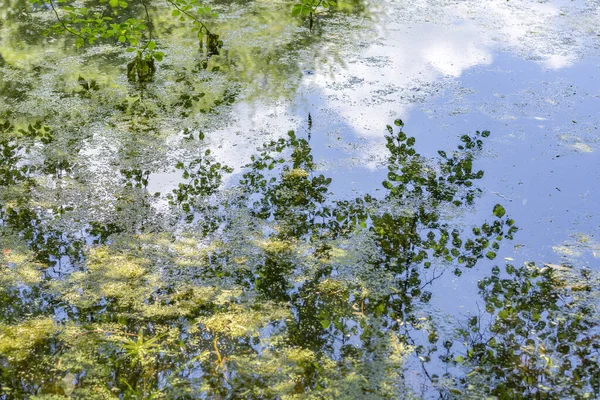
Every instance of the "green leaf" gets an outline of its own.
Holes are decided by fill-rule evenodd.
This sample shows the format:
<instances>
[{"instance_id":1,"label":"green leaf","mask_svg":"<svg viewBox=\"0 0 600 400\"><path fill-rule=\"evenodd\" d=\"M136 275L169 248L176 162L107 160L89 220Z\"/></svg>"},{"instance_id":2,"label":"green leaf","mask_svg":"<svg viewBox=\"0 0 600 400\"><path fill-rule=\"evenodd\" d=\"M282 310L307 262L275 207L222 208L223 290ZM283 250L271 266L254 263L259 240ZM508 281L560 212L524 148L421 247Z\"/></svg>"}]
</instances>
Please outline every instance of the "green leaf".
<instances>
[{"instance_id":1,"label":"green leaf","mask_svg":"<svg viewBox=\"0 0 600 400\"><path fill-rule=\"evenodd\" d=\"M119 0L109 0L109 5L114 8L118 7L119 5Z\"/></svg>"},{"instance_id":2,"label":"green leaf","mask_svg":"<svg viewBox=\"0 0 600 400\"><path fill-rule=\"evenodd\" d=\"M150 41L147 46L147 47L149 51L153 51L156 47L156 42L154 41Z\"/></svg>"},{"instance_id":3,"label":"green leaf","mask_svg":"<svg viewBox=\"0 0 600 400\"><path fill-rule=\"evenodd\" d=\"M493 209L493 213L496 217L501 218L505 215L506 211L505 211L504 207L499 204L496 204Z\"/></svg>"},{"instance_id":4,"label":"green leaf","mask_svg":"<svg viewBox=\"0 0 600 400\"><path fill-rule=\"evenodd\" d=\"M295 4L292 10L292 17L296 17L299 16L302 10L302 5L300 4Z\"/></svg>"},{"instance_id":5,"label":"green leaf","mask_svg":"<svg viewBox=\"0 0 600 400\"><path fill-rule=\"evenodd\" d=\"M154 51L153 56L158 62L161 62L163 60L164 54L163 52L155 52Z\"/></svg>"},{"instance_id":6,"label":"green leaf","mask_svg":"<svg viewBox=\"0 0 600 400\"><path fill-rule=\"evenodd\" d=\"M322 319L324 320L320 320L320 322L323 328L326 329L330 326L330 321L326 319Z\"/></svg>"},{"instance_id":7,"label":"green leaf","mask_svg":"<svg viewBox=\"0 0 600 400\"><path fill-rule=\"evenodd\" d=\"M126 37L124 35L120 35L122 36L119 36L118 40L122 43L124 43L126 41Z\"/></svg>"},{"instance_id":8,"label":"green leaf","mask_svg":"<svg viewBox=\"0 0 600 400\"><path fill-rule=\"evenodd\" d=\"M176 9L172 11L171 15L174 17L176 17L180 15L180 11L177 9Z\"/></svg>"}]
</instances>

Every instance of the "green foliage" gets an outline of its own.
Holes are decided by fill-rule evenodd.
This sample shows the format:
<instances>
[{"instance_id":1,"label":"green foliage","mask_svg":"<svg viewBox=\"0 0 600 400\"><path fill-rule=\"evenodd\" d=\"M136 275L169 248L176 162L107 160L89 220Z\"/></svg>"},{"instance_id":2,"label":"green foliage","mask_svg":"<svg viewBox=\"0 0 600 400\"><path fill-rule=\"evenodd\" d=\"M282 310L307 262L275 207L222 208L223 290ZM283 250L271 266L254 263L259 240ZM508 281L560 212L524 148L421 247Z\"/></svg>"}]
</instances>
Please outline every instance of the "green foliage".
<instances>
[{"instance_id":1,"label":"green foliage","mask_svg":"<svg viewBox=\"0 0 600 400\"><path fill-rule=\"evenodd\" d=\"M265 143L237 175L208 151L203 133L188 119L217 113L220 105L232 104L242 91L235 85L245 79L259 89L296 90L290 79L298 68L276 63L281 47L295 50L310 40L271 40L292 18L288 9L268 14L257 4L242 31L255 35L222 52L223 42L205 24L216 15L198 1L166 1L168 10L152 1L38 2L35 13L51 13L50 35L73 38L76 47L111 44L131 55L126 75L144 91L117 84L93 68L91 51L66 75L44 74L53 56L46 54L29 78L0 57L14 104L2 112L0 147L0 398L125 398L419 398L408 388L407 367L419 362L428 385L443 398L598 398L597 274L563 265L494 268L479 285L485 312L467 319L455 333L430 305L441 274L468 275L469 269L503 257L501 245L515 236L517 227L502 204L494 205L487 221L463 221L459 211L476 203L483 171L476 169L476 158L490 132L463 135L457 148L440 150L434 159L419 154L417 140L405 133L403 120L396 120L386 134L387 157L382 185L376 193L342 199L331 197L332 179L318 169L309 141L294 132ZM149 84L176 28L190 25L198 39L200 55L186 65L165 64L168 91ZM365 5L341 0L337 3L308 1L293 5L293 18L308 19L311 31L318 14ZM176 172L178 185L164 194L148 192L163 174ZM237 83L223 88L204 71L231 68ZM30 95L42 81L45 94L57 102L47 105ZM109 58L119 60L120 50L110 54ZM234 26L240 19L220 22ZM277 85L265 79L275 74Z\"/></svg>"},{"instance_id":2,"label":"green foliage","mask_svg":"<svg viewBox=\"0 0 600 400\"><path fill-rule=\"evenodd\" d=\"M136 53L135 57L127 66L127 78L132 82L146 83L151 81L156 71L154 61L162 62L165 53L157 50L157 42L154 38L154 23L151 16L152 7L143 0L138 4L122 0L101 0L98 7L76 7L66 0L55 2L48 0L29 0L31 4L39 6L46 6L51 9L57 22L44 33L56 35L68 34L74 37L76 47L80 48L86 44L92 45L100 41L104 42L108 41L126 46L126 52ZM195 0L166 0L172 8L171 15L182 21L190 21L196 32L202 48L203 36L207 37L208 57L218 53L218 49L222 46L222 42L218 40L218 36L211 33L206 25L199 18L216 16L209 7ZM140 6L143 10L143 18L127 18L129 5Z\"/></svg>"},{"instance_id":3,"label":"green foliage","mask_svg":"<svg viewBox=\"0 0 600 400\"><path fill-rule=\"evenodd\" d=\"M468 373L457 381L461 390L501 398L531 398L552 399L575 398L597 398L600 393L600 369L597 362L600 346L600 338L593 333L600 327L600 321L596 312L597 296L591 289L600 283L598 275L586 269L579 271L568 266L548 265L540 267L531 262L520 268L507 264L504 278L499 268L495 268L492 275L479 283L485 303L485 310L488 315L473 316L460 333L467 346L465 356L457 356L457 361L468 368Z\"/></svg>"},{"instance_id":4,"label":"green foliage","mask_svg":"<svg viewBox=\"0 0 600 400\"><path fill-rule=\"evenodd\" d=\"M120 190L115 196L117 219L105 220L89 214L84 204L45 212L31 196L34 186L50 178L64 184L77 168L77 163L30 157L60 141L60 133L39 122L20 128L3 121L0 144L0 178L5 189L0 196L0 261L4 272L0 281L0 383L9 398L49 396L65 398L352 398L358 393L374 398L412 398L402 376L408 356L419 361L442 398L487 396L560 398L579 393L598 394L597 338L590 334L598 322L591 307L596 280L590 273L559 266L539 268L532 264L519 269L508 264L503 278L498 267L479 285L489 318L471 317L455 340L447 337L429 308L435 282L446 270L458 276L483 260L496 258L503 241L511 239L518 229L500 204L491 209L492 221L482 221L468 229L444 217L442 211L473 204L479 192L474 183L484 175L473 168L475 153L482 148L486 132L463 136L457 151L430 160L416 151L416 140L405 133L399 120L387 132L387 175L378 198L366 195L352 199L330 199L331 178L318 172L309 142L293 132L264 144L246 165L238 183L224 191L225 175L233 172L204 149L173 160L173 169L181 172L182 182L167 196L148 194L152 172L138 164L120 170ZM436 356L460 372L443 377L426 372ZM156 223L152 199L164 200L171 206L168 222ZM181 142L198 150L204 147L204 133L186 130ZM70 260L66 268L57 263L57 257Z\"/></svg>"},{"instance_id":5,"label":"green foliage","mask_svg":"<svg viewBox=\"0 0 600 400\"><path fill-rule=\"evenodd\" d=\"M128 18L119 23L119 12L117 8L125 9L129 4L125 1L109 1L110 8L96 8L76 7L63 0L55 3L44 0L30 0L31 3L39 6L46 5L54 12L57 22L48 29L45 34L60 34L67 33L76 37L76 46L80 47L87 43L91 45L102 39L114 39L121 43L138 46L143 37L149 29L147 20Z\"/></svg>"},{"instance_id":6,"label":"green foliage","mask_svg":"<svg viewBox=\"0 0 600 400\"><path fill-rule=\"evenodd\" d=\"M211 153L208 148L203 155L187 163L180 161L176 164L176 169L182 170L182 177L185 183L179 183L178 188L173 190L173 194L168 196L171 204L181 208L184 214L184 220L189 223L193 222L198 216L202 230L206 234L217 229L221 220L215 213L218 209L218 205L211 204L211 200L217 193L221 186L224 174L234 172L231 168L216 161L211 157Z\"/></svg>"},{"instance_id":7,"label":"green foliage","mask_svg":"<svg viewBox=\"0 0 600 400\"><path fill-rule=\"evenodd\" d=\"M206 48L205 54L207 61L211 56L219 54L219 49L223 46L223 42L219 40L219 35L212 33L201 19L214 17L218 16L209 7L196 0L167 0L167 3L173 7L171 15L178 18L183 22L187 20L192 22L199 41L201 52Z\"/></svg>"}]
</instances>

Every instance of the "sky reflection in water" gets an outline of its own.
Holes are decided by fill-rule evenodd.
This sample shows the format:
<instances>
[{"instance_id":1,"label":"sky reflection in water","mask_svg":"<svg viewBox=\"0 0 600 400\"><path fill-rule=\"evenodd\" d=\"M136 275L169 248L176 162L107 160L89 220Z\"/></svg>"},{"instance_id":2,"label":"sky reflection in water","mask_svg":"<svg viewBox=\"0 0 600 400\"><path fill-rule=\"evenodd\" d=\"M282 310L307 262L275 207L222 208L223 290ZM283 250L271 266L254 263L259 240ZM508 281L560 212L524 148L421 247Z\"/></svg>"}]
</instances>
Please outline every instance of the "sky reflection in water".
<instances>
[{"instance_id":1,"label":"sky reflection in water","mask_svg":"<svg viewBox=\"0 0 600 400\"><path fill-rule=\"evenodd\" d=\"M3 227L29 244L29 250L13 250L8 245L20 242L7 233L5 264L15 270L19 266L18 251L35 251L35 260L58 265L43 272L53 283L38 282L28 268L26 283L16 280L3 288L14 304L38 292L47 297L38 310L28 302L4 307L3 328L17 339L19 330L10 325L27 314L69 320L75 333L57 332L44 362L63 356L54 344L77 342L86 351L106 347L106 352L93 353L119 372L105 377L91 366L88 373L66 368L62 379L83 381L96 373L124 393L130 390L114 376L135 382L138 397L163 390L169 377L183 376L182 391L206 396L251 396L243 390L253 386L254 396L359 389L366 395L394 397L424 384L423 397L480 396L479 385L491 376L500 399L546 392L531 376L552 387L554 398L571 394L559 378L564 370L593 381L597 325L588 305L597 305L585 267L598 273L600 210L598 110L600 109L598 2L381 2L366 6L368 18L345 14L319 22L312 37L268 5L219 5L225 52L200 71L181 29L153 83L142 93L127 85L118 57L107 56L103 47L61 58L60 42L43 56L14 43L15 36L6 25L0 53L12 65L26 66L49 56L56 61L33 68L42 78L22 95L8 71L2 101L8 116L76 115L48 144L43 133L35 132L14 154L8 151ZM539 331L561 362L561 374L543 369L505 373L517 364L498 349L536 353L530 356L541 363L544 353L528 336ZM160 341L165 359L144 370L145 361L130 354L143 339L143 329ZM25 330L40 334L32 342L49 340L55 321L24 321ZM512 241L504 240L498 248L467 244L472 236L511 239L512 220L520 227ZM455 177L466 191L472 181L483 190L470 204L472 194L425 177ZM95 76L103 89L82 93L77 75ZM473 144L472 154L452 151L463 136L463 145L485 137L483 147ZM30 344L1 348L20 362ZM439 379L446 368L462 371L452 380ZM360 386L348 377L358 370L369 384ZM533 350L520 348L507 332L514 332ZM294 365L294 371L266 369L265 365ZM263 30L271 27L277 40L267 41ZM539 268L520 268L526 260L538 263ZM427 257L442 259L430 271ZM8 372L2 382L18 386ZM480 328L481 321L490 322L489 332ZM477 262L474 269L454 266ZM560 314L567 303L574 313ZM545 322L561 321L555 329Z\"/></svg>"}]
</instances>

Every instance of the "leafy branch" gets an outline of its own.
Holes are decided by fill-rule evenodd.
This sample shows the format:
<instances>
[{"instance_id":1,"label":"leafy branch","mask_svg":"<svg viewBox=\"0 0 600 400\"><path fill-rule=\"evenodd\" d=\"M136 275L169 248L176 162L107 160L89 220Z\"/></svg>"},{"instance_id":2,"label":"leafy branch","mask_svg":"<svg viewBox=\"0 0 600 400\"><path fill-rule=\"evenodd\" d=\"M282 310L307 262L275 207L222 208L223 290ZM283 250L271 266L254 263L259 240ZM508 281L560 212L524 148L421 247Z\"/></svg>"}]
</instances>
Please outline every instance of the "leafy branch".
<instances>
[{"instance_id":1,"label":"leafy branch","mask_svg":"<svg viewBox=\"0 0 600 400\"><path fill-rule=\"evenodd\" d=\"M100 3L108 3L104 10L95 11L86 7L76 7L65 4L66 0L57 0L57 5L51 0L29 0L31 4L48 6L52 11L57 21L46 33L62 34L66 32L76 38L75 44L78 49L87 43L91 45L100 39L113 39L117 42L127 46L126 51L136 53L135 58L127 65L127 73L129 80L142 83L151 81L156 70L154 60L161 62L165 53L156 50L157 44L153 36L153 25L150 10L146 0L140 0L144 15L142 19L134 18L121 19L118 10L127 8L130 4L125 0L100 0ZM218 53L218 49L221 44L217 35L212 34L204 22L190 11L193 7L197 15L216 16L209 7L201 5L197 0L166 0L167 4L173 8L171 15L176 16L181 16L180 20L190 19L198 29L198 37L202 40L203 34L207 35L208 56ZM114 16L107 16L108 7Z\"/></svg>"},{"instance_id":2,"label":"leafy branch","mask_svg":"<svg viewBox=\"0 0 600 400\"><path fill-rule=\"evenodd\" d=\"M181 14L185 15L195 23L200 29L200 33L203 29L207 34L211 32L206 25L199 19L188 11L190 9L194 6L196 6L196 11L202 15L206 15L215 16L216 14L212 13L210 8L206 6L200 6L197 1L193 0L188 3L184 0L167 0L165 1L176 9L172 11L172 16L176 17L179 16L181 21L184 21L185 19Z\"/></svg>"},{"instance_id":3,"label":"leafy branch","mask_svg":"<svg viewBox=\"0 0 600 400\"><path fill-rule=\"evenodd\" d=\"M50 1L46 4L49 4L58 22L63 29L73 35L80 38L85 39L81 34L75 31L68 27L64 21L61 18L52 1ZM40 3L37 0L36 3Z\"/></svg>"}]
</instances>

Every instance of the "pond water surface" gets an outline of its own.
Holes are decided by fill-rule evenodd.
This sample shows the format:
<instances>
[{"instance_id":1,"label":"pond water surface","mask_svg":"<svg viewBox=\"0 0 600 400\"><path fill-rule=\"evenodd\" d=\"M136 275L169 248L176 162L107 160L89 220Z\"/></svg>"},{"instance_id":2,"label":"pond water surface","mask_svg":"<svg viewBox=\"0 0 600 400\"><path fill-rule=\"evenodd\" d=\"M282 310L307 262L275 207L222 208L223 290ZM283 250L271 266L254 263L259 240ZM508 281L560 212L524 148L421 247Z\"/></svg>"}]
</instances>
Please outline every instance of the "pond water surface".
<instances>
[{"instance_id":1,"label":"pond water surface","mask_svg":"<svg viewBox=\"0 0 600 400\"><path fill-rule=\"evenodd\" d=\"M116 39L104 38L77 48L72 33L44 32L70 11L66 2L0 0L0 268L0 399L40 398L257 398L421 398L576 399L600 397L599 263L600 249L600 1L340 1L312 23L292 15L293 1L205 2L216 15L203 14L195 1L130 1L127 8L100 1L67 3L76 10L85 7L116 19L139 18L150 26L140 40L157 42L156 73L145 83L127 76L128 65L135 55ZM201 19L222 42L211 55L210 37L205 31L202 48L186 10Z\"/></svg>"}]
</instances>

